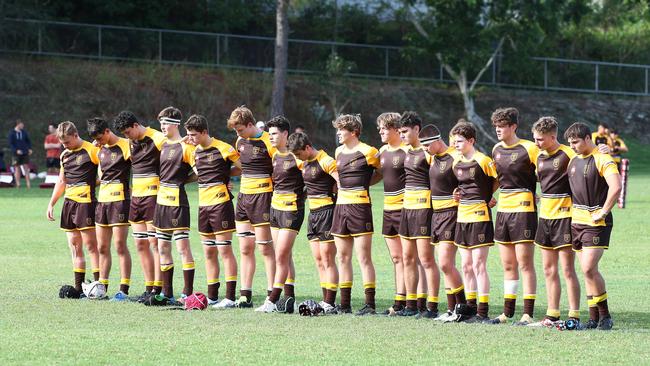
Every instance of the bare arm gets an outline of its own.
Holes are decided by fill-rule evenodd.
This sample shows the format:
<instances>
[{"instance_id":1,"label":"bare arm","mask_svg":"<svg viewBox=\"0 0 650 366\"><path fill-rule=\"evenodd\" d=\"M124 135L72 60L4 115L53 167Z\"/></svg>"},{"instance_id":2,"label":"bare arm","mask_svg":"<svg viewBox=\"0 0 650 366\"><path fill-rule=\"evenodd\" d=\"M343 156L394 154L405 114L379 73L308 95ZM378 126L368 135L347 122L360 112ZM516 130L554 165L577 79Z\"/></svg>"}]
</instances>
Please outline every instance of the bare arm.
<instances>
[{"instance_id":1,"label":"bare arm","mask_svg":"<svg viewBox=\"0 0 650 366\"><path fill-rule=\"evenodd\" d=\"M382 180L383 178L382 172L378 169L375 169L371 178L370 183L371 186L376 184Z\"/></svg>"},{"instance_id":2,"label":"bare arm","mask_svg":"<svg viewBox=\"0 0 650 366\"><path fill-rule=\"evenodd\" d=\"M620 174L611 174L605 178L608 185L608 190L607 197L602 209L593 213L592 216L592 220L595 222L604 219L611 210L616 202L620 194L621 188Z\"/></svg>"},{"instance_id":3,"label":"bare arm","mask_svg":"<svg viewBox=\"0 0 650 366\"><path fill-rule=\"evenodd\" d=\"M230 176L240 176L242 172L241 166L241 162L242 161L238 160L234 162L233 163L230 173Z\"/></svg>"},{"instance_id":4,"label":"bare arm","mask_svg":"<svg viewBox=\"0 0 650 366\"><path fill-rule=\"evenodd\" d=\"M50 221L54 221L54 213L53 215L54 206L65 191L66 183L64 173L62 170L59 175L59 178L53 190L51 198L49 202L48 207L46 213L47 219Z\"/></svg>"},{"instance_id":5,"label":"bare arm","mask_svg":"<svg viewBox=\"0 0 650 366\"><path fill-rule=\"evenodd\" d=\"M335 179L336 183L336 185L337 191L340 186L339 175L337 171L330 173L330 175Z\"/></svg>"}]
</instances>

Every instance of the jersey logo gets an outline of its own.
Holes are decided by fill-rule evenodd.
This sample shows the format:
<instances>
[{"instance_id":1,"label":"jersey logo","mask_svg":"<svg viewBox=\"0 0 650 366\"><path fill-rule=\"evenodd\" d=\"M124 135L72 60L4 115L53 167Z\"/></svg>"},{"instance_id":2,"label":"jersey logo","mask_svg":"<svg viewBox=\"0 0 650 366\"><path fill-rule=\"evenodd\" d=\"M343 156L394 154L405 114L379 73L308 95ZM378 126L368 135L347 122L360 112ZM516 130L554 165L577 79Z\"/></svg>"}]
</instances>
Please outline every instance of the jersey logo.
<instances>
[{"instance_id":1,"label":"jersey logo","mask_svg":"<svg viewBox=\"0 0 650 366\"><path fill-rule=\"evenodd\" d=\"M553 164L554 170L558 170L560 164L560 160L559 158L555 158L554 160L553 158Z\"/></svg>"},{"instance_id":2,"label":"jersey logo","mask_svg":"<svg viewBox=\"0 0 650 366\"><path fill-rule=\"evenodd\" d=\"M88 225L92 225L92 218L88 217L86 219L86 224Z\"/></svg>"},{"instance_id":3,"label":"jersey logo","mask_svg":"<svg viewBox=\"0 0 650 366\"><path fill-rule=\"evenodd\" d=\"M262 149L260 147L254 146L252 152L253 155L257 155L260 154Z\"/></svg>"},{"instance_id":4,"label":"jersey logo","mask_svg":"<svg viewBox=\"0 0 650 366\"><path fill-rule=\"evenodd\" d=\"M564 234L564 239L565 243L569 243L571 240L571 235L569 234Z\"/></svg>"},{"instance_id":5,"label":"jersey logo","mask_svg":"<svg viewBox=\"0 0 650 366\"><path fill-rule=\"evenodd\" d=\"M462 169L458 169L457 175L460 177L460 175L461 177L463 173Z\"/></svg>"},{"instance_id":6,"label":"jersey logo","mask_svg":"<svg viewBox=\"0 0 650 366\"><path fill-rule=\"evenodd\" d=\"M575 172L576 169L575 166L572 166L571 170L570 171L570 176L573 176Z\"/></svg>"},{"instance_id":7,"label":"jersey logo","mask_svg":"<svg viewBox=\"0 0 650 366\"><path fill-rule=\"evenodd\" d=\"M263 215L262 216L264 221L268 221L269 219L269 213L263 213Z\"/></svg>"},{"instance_id":8,"label":"jersey logo","mask_svg":"<svg viewBox=\"0 0 650 366\"><path fill-rule=\"evenodd\" d=\"M285 170L289 170L291 166L291 161L285 161L283 164L284 171Z\"/></svg>"},{"instance_id":9,"label":"jersey logo","mask_svg":"<svg viewBox=\"0 0 650 366\"><path fill-rule=\"evenodd\" d=\"M147 145L146 143L140 143L140 147L142 150L146 149Z\"/></svg>"},{"instance_id":10,"label":"jersey logo","mask_svg":"<svg viewBox=\"0 0 650 366\"><path fill-rule=\"evenodd\" d=\"M349 166L354 167L357 165L357 161L358 160L354 159L350 161Z\"/></svg>"},{"instance_id":11,"label":"jersey logo","mask_svg":"<svg viewBox=\"0 0 650 366\"><path fill-rule=\"evenodd\" d=\"M439 169L441 173L445 170L447 166L447 162L445 161L441 161L439 165Z\"/></svg>"},{"instance_id":12,"label":"jersey logo","mask_svg":"<svg viewBox=\"0 0 650 366\"><path fill-rule=\"evenodd\" d=\"M368 222L365 225L366 229L369 231L373 230L372 229L372 223Z\"/></svg>"},{"instance_id":13,"label":"jersey logo","mask_svg":"<svg viewBox=\"0 0 650 366\"><path fill-rule=\"evenodd\" d=\"M469 169L470 178L474 178L475 176L476 169L477 168L473 167Z\"/></svg>"},{"instance_id":14,"label":"jersey logo","mask_svg":"<svg viewBox=\"0 0 650 366\"><path fill-rule=\"evenodd\" d=\"M315 178L316 174L316 167L311 167L311 170L310 170L312 178Z\"/></svg>"},{"instance_id":15,"label":"jersey logo","mask_svg":"<svg viewBox=\"0 0 650 366\"><path fill-rule=\"evenodd\" d=\"M588 164L584 166L583 173L584 177L587 177L589 173L589 166Z\"/></svg>"},{"instance_id":16,"label":"jersey logo","mask_svg":"<svg viewBox=\"0 0 650 366\"><path fill-rule=\"evenodd\" d=\"M598 245L600 241L600 239L597 235L596 237L594 237L593 236L592 241L594 245Z\"/></svg>"},{"instance_id":17,"label":"jersey logo","mask_svg":"<svg viewBox=\"0 0 650 366\"><path fill-rule=\"evenodd\" d=\"M518 154L519 153L515 152L510 155L511 164L512 163L513 163L517 160L518 156Z\"/></svg>"},{"instance_id":18,"label":"jersey logo","mask_svg":"<svg viewBox=\"0 0 650 366\"><path fill-rule=\"evenodd\" d=\"M116 152L112 152L110 156L111 161L114 162L117 160L117 154Z\"/></svg>"},{"instance_id":19,"label":"jersey logo","mask_svg":"<svg viewBox=\"0 0 650 366\"><path fill-rule=\"evenodd\" d=\"M448 231L444 231L444 238L446 239L450 239L451 237L451 231L447 230Z\"/></svg>"},{"instance_id":20,"label":"jersey logo","mask_svg":"<svg viewBox=\"0 0 650 366\"><path fill-rule=\"evenodd\" d=\"M420 233L423 235L425 235L427 231L427 227L423 226L421 226L420 229Z\"/></svg>"},{"instance_id":21,"label":"jersey logo","mask_svg":"<svg viewBox=\"0 0 650 366\"><path fill-rule=\"evenodd\" d=\"M417 166L418 162L418 158L420 157L416 156L413 159L413 165L414 167Z\"/></svg>"},{"instance_id":22,"label":"jersey logo","mask_svg":"<svg viewBox=\"0 0 650 366\"><path fill-rule=\"evenodd\" d=\"M223 227L224 229L228 227L229 222L224 220L224 221L221 222L222 229Z\"/></svg>"},{"instance_id":23,"label":"jersey logo","mask_svg":"<svg viewBox=\"0 0 650 366\"><path fill-rule=\"evenodd\" d=\"M211 162L215 160L214 153L210 152L212 153L208 153L206 157L208 162Z\"/></svg>"},{"instance_id":24,"label":"jersey logo","mask_svg":"<svg viewBox=\"0 0 650 366\"><path fill-rule=\"evenodd\" d=\"M380 166L383 167L384 165L384 160L382 157L380 160Z\"/></svg>"},{"instance_id":25,"label":"jersey logo","mask_svg":"<svg viewBox=\"0 0 650 366\"><path fill-rule=\"evenodd\" d=\"M123 214L118 214L118 221L124 221L125 219L125 215Z\"/></svg>"},{"instance_id":26,"label":"jersey logo","mask_svg":"<svg viewBox=\"0 0 650 366\"><path fill-rule=\"evenodd\" d=\"M292 225L293 221L292 219L285 219L285 226L290 227Z\"/></svg>"},{"instance_id":27,"label":"jersey logo","mask_svg":"<svg viewBox=\"0 0 650 366\"><path fill-rule=\"evenodd\" d=\"M80 155L78 156L77 156L75 161L77 165L81 165L83 157L84 156Z\"/></svg>"},{"instance_id":28,"label":"jersey logo","mask_svg":"<svg viewBox=\"0 0 650 366\"><path fill-rule=\"evenodd\" d=\"M167 159L170 160L172 159L175 154L176 150L174 149L170 149L168 153L168 155Z\"/></svg>"},{"instance_id":29,"label":"jersey logo","mask_svg":"<svg viewBox=\"0 0 650 366\"><path fill-rule=\"evenodd\" d=\"M171 219L171 222L172 226L176 227L178 224L178 219Z\"/></svg>"},{"instance_id":30,"label":"jersey logo","mask_svg":"<svg viewBox=\"0 0 650 366\"><path fill-rule=\"evenodd\" d=\"M485 240L485 234L478 234L478 237L477 238L480 243L483 243Z\"/></svg>"},{"instance_id":31,"label":"jersey logo","mask_svg":"<svg viewBox=\"0 0 650 366\"><path fill-rule=\"evenodd\" d=\"M393 167L397 167L399 165L400 161L400 157L398 156L394 156L392 160L393 166Z\"/></svg>"},{"instance_id":32,"label":"jersey logo","mask_svg":"<svg viewBox=\"0 0 650 366\"><path fill-rule=\"evenodd\" d=\"M532 234L531 230L527 229L523 232L524 238L529 239L531 236L531 232Z\"/></svg>"}]
</instances>

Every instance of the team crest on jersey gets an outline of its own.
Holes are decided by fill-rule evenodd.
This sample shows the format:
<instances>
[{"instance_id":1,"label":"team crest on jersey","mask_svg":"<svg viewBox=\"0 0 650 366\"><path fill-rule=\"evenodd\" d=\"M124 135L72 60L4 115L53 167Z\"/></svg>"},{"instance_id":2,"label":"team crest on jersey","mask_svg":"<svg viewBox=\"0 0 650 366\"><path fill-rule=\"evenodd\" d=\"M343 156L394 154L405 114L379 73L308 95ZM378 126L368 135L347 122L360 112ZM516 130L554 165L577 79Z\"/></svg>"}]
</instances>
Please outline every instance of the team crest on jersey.
<instances>
[{"instance_id":1,"label":"team crest on jersey","mask_svg":"<svg viewBox=\"0 0 650 366\"><path fill-rule=\"evenodd\" d=\"M254 146L252 152L253 155L257 155L261 153L261 148L256 146Z\"/></svg>"},{"instance_id":2,"label":"team crest on jersey","mask_svg":"<svg viewBox=\"0 0 650 366\"><path fill-rule=\"evenodd\" d=\"M285 222L285 226L290 227L292 225L293 221L294 220L288 219L286 219Z\"/></svg>"},{"instance_id":3,"label":"team crest on jersey","mask_svg":"<svg viewBox=\"0 0 650 366\"><path fill-rule=\"evenodd\" d=\"M583 173L584 177L587 177L589 173L589 165L585 165L584 170L583 168Z\"/></svg>"},{"instance_id":4,"label":"team crest on jersey","mask_svg":"<svg viewBox=\"0 0 650 366\"><path fill-rule=\"evenodd\" d=\"M355 167L357 165L357 161L358 160L355 159L351 160L349 164L351 167Z\"/></svg>"},{"instance_id":5,"label":"team crest on jersey","mask_svg":"<svg viewBox=\"0 0 650 366\"><path fill-rule=\"evenodd\" d=\"M445 170L447 166L447 162L445 161L441 161L439 164L439 169L441 173Z\"/></svg>"},{"instance_id":6,"label":"team crest on jersey","mask_svg":"<svg viewBox=\"0 0 650 366\"><path fill-rule=\"evenodd\" d=\"M263 216L263 220L268 221L270 216L269 213L263 213L262 218Z\"/></svg>"},{"instance_id":7,"label":"team crest on jersey","mask_svg":"<svg viewBox=\"0 0 650 366\"><path fill-rule=\"evenodd\" d=\"M515 152L510 155L511 164L512 163L513 163L517 160L518 156L518 154L519 153Z\"/></svg>"},{"instance_id":8,"label":"team crest on jersey","mask_svg":"<svg viewBox=\"0 0 650 366\"><path fill-rule=\"evenodd\" d=\"M474 178L475 176L476 169L477 168L473 167L469 169L469 173L471 178Z\"/></svg>"},{"instance_id":9,"label":"team crest on jersey","mask_svg":"<svg viewBox=\"0 0 650 366\"><path fill-rule=\"evenodd\" d=\"M290 169L291 165L291 162L290 161L287 161L283 162L283 169L286 170Z\"/></svg>"},{"instance_id":10,"label":"team crest on jersey","mask_svg":"<svg viewBox=\"0 0 650 366\"><path fill-rule=\"evenodd\" d=\"M400 157L398 156L394 156L392 159L393 166L396 167L397 167L400 162Z\"/></svg>"},{"instance_id":11,"label":"team crest on jersey","mask_svg":"<svg viewBox=\"0 0 650 366\"><path fill-rule=\"evenodd\" d=\"M372 228L372 223L368 222L365 225L366 228L369 232Z\"/></svg>"},{"instance_id":12,"label":"team crest on jersey","mask_svg":"<svg viewBox=\"0 0 650 366\"><path fill-rule=\"evenodd\" d=\"M421 226L420 229L420 233L423 235L425 235L427 231L427 227L423 226Z\"/></svg>"},{"instance_id":13,"label":"team crest on jersey","mask_svg":"<svg viewBox=\"0 0 650 366\"><path fill-rule=\"evenodd\" d=\"M167 159L170 160L172 159L175 154L176 150L174 149L170 149L168 153L168 155Z\"/></svg>"},{"instance_id":14,"label":"team crest on jersey","mask_svg":"<svg viewBox=\"0 0 650 366\"><path fill-rule=\"evenodd\" d=\"M147 144L145 143L140 143L140 149L144 150L147 146Z\"/></svg>"},{"instance_id":15,"label":"team crest on jersey","mask_svg":"<svg viewBox=\"0 0 650 366\"><path fill-rule=\"evenodd\" d=\"M86 219L86 224L88 225L92 225L92 218L88 217ZM74 221L74 218L73 219Z\"/></svg>"},{"instance_id":16,"label":"team crest on jersey","mask_svg":"<svg viewBox=\"0 0 650 366\"><path fill-rule=\"evenodd\" d=\"M500 153L497 153L495 157L496 160L500 159L501 155Z\"/></svg>"},{"instance_id":17,"label":"team crest on jersey","mask_svg":"<svg viewBox=\"0 0 650 366\"><path fill-rule=\"evenodd\" d=\"M208 162L211 162L215 160L215 158L214 153L210 152L211 153L208 153L206 157Z\"/></svg>"},{"instance_id":18,"label":"team crest on jersey","mask_svg":"<svg viewBox=\"0 0 650 366\"><path fill-rule=\"evenodd\" d=\"M463 172L462 169L458 169L457 174L458 176L462 176Z\"/></svg>"},{"instance_id":19,"label":"team crest on jersey","mask_svg":"<svg viewBox=\"0 0 650 366\"><path fill-rule=\"evenodd\" d=\"M315 178L316 174L316 167L311 167L310 171L311 173L311 177L314 178Z\"/></svg>"},{"instance_id":20,"label":"team crest on jersey","mask_svg":"<svg viewBox=\"0 0 650 366\"><path fill-rule=\"evenodd\" d=\"M523 232L524 238L528 239L530 238L532 233L531 230L527 229Z\"/></svg>"},{"instance_id":21,"label":"team crest on jersey","mask_svg":"<svg viewBox=\"0 0 650 366\"><path fill-rule=\"evenodd\" d=\"M563 235L565 243L569 243L571 240L571 235L569 234L564 234L564 237Z\"/></svg>"},{"instance_id":22,"label":"team crest on jersey","mask_svg":"<svg viewBox=\"0 0 650 366\"><path fill-rule=\"evenodd\" d=\"M117 160L117 153L115 152L111 152L110 159L113 163L114 162Z\"/></svg>"},{"instance_id":23,"label":"team crest on jersey","mask_svg":"<svg viewBox=\"0 0 650 366\"><path fill-rule=\"evenodd\" d=\"M222 229L223 227L224 229L228 227L229 222L225 220L221 222Z\"/></svg>"},{"instance_id":24,"label":"team crest on jersey","mask_svg":"<svg viewBox=\"0 0 650 366\"><path fill-rule=\"evenodd\" d=\"M329 237L331 236L331 232L329 230L325 230L327 231L324 231L324 235L325 237Z\"/></svg>"},{"instance_id":25,"label":"team crest on jersey","mask_svg":"<svg viewBox=\"0 0 650 366\"><path fill-rule=\"evenodd\" d=\"M560 160L559 158L555 158L554 160L553 158L553 164L554 170L558 170L560 164Z\"/></svg>"},{"instance_id":26,"label":"team crest on jersey","mask_svg":"<svg viewBox=\"0 0 650 366\"><path fill-rule=\"evenodd\" d=\"M477 238L480 243L483 243L485 240L485 234L478 234L478 237Z\"/></svg>"},{"instance_id":27,"label":"team crest on jersey","mask_svg":"<svg viewBox=\"0 0 650 366\"><path fill-rule=\"evenodd\" d=\"M445 232L444 230L444 238L447 239L451 239L451 232L450 230L446 230Z\"/></svg>"},{"instance_id":28,"label":"team crest on jersey","mask_svg":"<svg viewBox=\"0 0 650 366\"><path fill-rule=\"evenodd\" d=\"M84 156L80 155L76 157L75 161L77 165L80 165L82 162L83 157Z\"/></svg>"},{"instance_id":29,"label":"team crest on jersey","mask_svg":"<svg viewBox=\"0 0 650 366\"><path fill-rule=\"evenodd\" d=\"M598 245L600 241L600 238L597 236L596 236L592 238L592 241L594 245Z\"/></svg>"},{"instance_id":30,"label":"team crest on jersey","mask_svg":"<svg viewBox=\"0 0 650 366\"><path fill-rule=\"evenodd\" d=\"M172 226L176 227L178 224L178 219L171 219L171 222Z\"/></svg>"},{"instance_id":31,"label":"team crest on jersey","mask_svg":"<svg viewBox=\"0 0 650 366\"><path fill-rule=\"evenodd\" d=\"M118 221L124 221L125 219L125 215L123 214L118 214Z\"/></svg>"}]
</instances>

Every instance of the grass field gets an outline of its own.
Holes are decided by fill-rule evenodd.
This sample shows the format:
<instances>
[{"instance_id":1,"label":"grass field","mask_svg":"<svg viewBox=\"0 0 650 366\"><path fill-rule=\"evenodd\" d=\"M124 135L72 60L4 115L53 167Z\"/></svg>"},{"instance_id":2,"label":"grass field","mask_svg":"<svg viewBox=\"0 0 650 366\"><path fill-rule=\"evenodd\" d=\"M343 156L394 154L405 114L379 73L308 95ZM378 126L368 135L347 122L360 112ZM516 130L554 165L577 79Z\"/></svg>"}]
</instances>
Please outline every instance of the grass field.
<instances>
[{"instance_id":1,"label":"grass field","mask_svg":"<svg viewBox=\"0 0 650 366\"><path fill-rule=\"evenodd\" d=\"M0 363L5 364L191 364L223 363L304 364L313 363L336 364L469 364L524 363L547 364L647 364L650 359L650 310L647 306L650 295L650 229L645 208L650 207L650 159L646 157L647 147L631 143L632 166L627 209L614 211L615 223L611 248L605 255L601 268L608 283L609 302L616 328L611 331L560 332L555 330L519 327L437 323L409 318L335 316L312 318L281 314L258 314L248 310L188 312L148 308L135 303L114 303L57 299L59 285L72 282L70 257L63 234L56 223L46 221L45 212L50 192L46 190L0 189L0 221L5 234L0 246L0 285L4 307L0 313ZM315 269L303 231L295 246L298 302L308 298L319 299L321 294ZM393 286L391 265L382 237L375 233L373 254L377 271L378 309L384 309L392 303ZM490 316L497 316L502 310L502 276L497 248L490 252L489 267L492 283ZM192 245L197 260L196 291L206 291L201 247L193 220ZM258 254L258 268L254 285L254 303L260 304L265 294L265 273ZM141 293L143 284L139 264L130 238L133 260L132 293ZM542 316L546 307L543 273L538 264L538 298L535 315ZM357 271L353 293L353 308L359 308L363 299L361 279ZM110 283L120 283L115 260ZM380 228L381 206L375 208L375 227ZM189 187L191 204L197 203L196 186ZM374 202L381 202L381 190L373 189ZM581 306L583 319L587 317L586 302L583 297ZM563 293L562 316L567 312L566 298ZM176 289L180 289L181 276L177 275ZM192 207L192 218L196 221L196 206Z\"/></svg>"}]
</instances>

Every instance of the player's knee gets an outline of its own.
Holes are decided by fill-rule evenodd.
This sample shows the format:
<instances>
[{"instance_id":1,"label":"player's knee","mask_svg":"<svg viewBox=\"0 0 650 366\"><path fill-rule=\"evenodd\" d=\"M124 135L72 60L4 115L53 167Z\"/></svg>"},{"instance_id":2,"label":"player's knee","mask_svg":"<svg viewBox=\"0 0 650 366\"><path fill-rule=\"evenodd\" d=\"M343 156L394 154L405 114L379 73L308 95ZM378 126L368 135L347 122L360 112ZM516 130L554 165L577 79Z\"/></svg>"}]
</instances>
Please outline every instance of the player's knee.
<instances>
[{"instance_id":1,"label":"player's knee","mask_svg":"<svg viewBox=\"0 0 650 366\"><path fill-rule=\"evenodd\" d=\"M452 262L445 260L441 260L439 266L440 264L440 270L444 273L451 273L454 267L454 265Z\"/></svg>"},{"instance_id":2,"label":"player's knee","mask_svg":"<svg viewBox=\"0 0 650 366\"><path fill-rule=\"evenodd\" d=\"M401 264L403 260L403 258L401 254L394 254L396 255L391 255L391 259L393 264L396 265Z\"/></svg>"},{"instance_id":3,"label":"player's knee","mask_svg":"<svg viewBox=\"0 0 650 366\"><path fill-rule=\"evenodd\" d=\"M129 255L129 251L127 245L126 247L126 243L116 243L116 252L118 256L122 256Z\"/></svg>"},{"instance_id":4,"label":"player's knee","mask_svg":"<svg viewBox=\"0 0 650 366\"><path fill-rule=\"evenodd\" d=\"M543 267L545 277L548 278L553 278L557 276L558 275L558 271L557 266L553 265L544 265L544 269Z\"/></svg>"},{"instance_id":5,"label":"player's knee","mask_svg":"<svg viewBox=\"0 0 650 366\"><path fill-rule=\"evenodd\" d=\"M570 280L576 279L577 281L577 275L575 269L575 267L571 265L563 265L562 268L563 274L566 279L572 279Z\"/></svg>"},{"instance_id":6,"label":"player's knee","mask_svg":"<svg viewBox=\"0 0 650 366\"><path fill-rule=\"evenodd\" d=\"M484 263L474 263L473 266L473 270L476 275L476 276L483 275L487 274L486 264Z\"/></svg>"}]
</instances>

